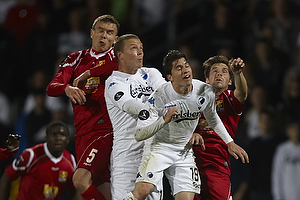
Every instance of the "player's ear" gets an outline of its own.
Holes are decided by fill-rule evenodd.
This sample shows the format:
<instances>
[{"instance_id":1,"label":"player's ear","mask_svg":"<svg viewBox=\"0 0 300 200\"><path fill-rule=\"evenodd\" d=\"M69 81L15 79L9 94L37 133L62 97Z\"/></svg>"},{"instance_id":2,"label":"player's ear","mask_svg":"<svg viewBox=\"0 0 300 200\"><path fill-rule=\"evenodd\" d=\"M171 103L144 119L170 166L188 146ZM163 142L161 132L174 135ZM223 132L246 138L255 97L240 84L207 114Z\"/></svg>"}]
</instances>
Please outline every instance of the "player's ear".
<instances>
[{"instance_id":1,"label":"player's ear","mask_svg":"<svg viewBox=\"0 0 300 200\"><path fill-rule=\"evenodd\" d=\"M115 36L114 44L115 44L118 38L118 36Z\"/></svg>"},{"instance_id":2,"label":"player's ear","mask_svg":"<svg viewBox=\"0 0 300 200\"><path fill-rule=\"evenodd\" d=\"M169 74L166 76L169 81L170 81L174 80L172 78L172 76L173 75Z\"/></svg>"},{"instance_id":3,"label":"player's ear","mask_svg":"<svg viewBox=\"0 0 300 200\"><path fill-rule=\"evenodd\" d=\"M123 54L122 53L121 51L117 51L116 54L117 57L120 61L121 59L121 57L119 57Z\"/></svg>"},{"instance_id":4,"label":"player's ear","mask_svg":"<svg viewBox=\"0 0 300 200\"><path fill-rule=\"evenodd\" d=\"M228 83L228 85L232 85L232 79L230 79Z\"/></svg>"},{"instance_id":5,"label":"player's ear","mask_svg":"<svg viewBox=\"0 0 300 200\"><path fill-rule=\"evenodd\" d=\"M210 78L206 77L206 83L210 84L209 83L209 79Z\"/></svg>"},{"instance_id":6,"label":"player's ear","mask_svg":"<svg viewBox=\"0 0 300 200\"><path fill-rule=\"evenodd\" d=\"M90 28L90 38L93 39L93 33L94 33L92 28L91 30Z\"/></svg>"}]
</instances>

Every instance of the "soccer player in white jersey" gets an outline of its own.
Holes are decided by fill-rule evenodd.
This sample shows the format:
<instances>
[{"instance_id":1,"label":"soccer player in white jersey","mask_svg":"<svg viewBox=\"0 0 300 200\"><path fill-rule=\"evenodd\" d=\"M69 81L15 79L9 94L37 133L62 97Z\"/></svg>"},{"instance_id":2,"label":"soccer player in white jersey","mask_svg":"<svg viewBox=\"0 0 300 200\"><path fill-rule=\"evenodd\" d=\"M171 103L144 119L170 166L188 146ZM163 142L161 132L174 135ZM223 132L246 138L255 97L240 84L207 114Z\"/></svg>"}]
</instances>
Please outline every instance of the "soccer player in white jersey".
<instances>
[{"instance_id":1,"label":"soccer player in white jersey","mask_svg":"<svg viewBox=\"0 0 300 200\"><path fill-rule=\"evenodd\" d=\"M145 149L142 162L139 168L135 189L124 198L127 200L144 199L152 191L160 190L163 174L168 178L171 188L175 200L193 200L195 193L200 193L200 177L194 160L193 153L189 141L197 124L202 111L208 122L228 146L229 152L236 158L240 157L243 162L248 161L248 155L242 148L236 145L228 133L216 112L215 99L215 95L212 87L201 81L192 78L192 70L184 54L177 50L171 50L165 57L163 63L169 82L158 88L150 97L147 104L139 113L138 125L135 134L136 141L146 140L145 145Z\"/></svg>"},{"instance_id":2,"label":"soccer player in white jersey","mask_svg":"<svg viewBox=\"0 0 300 200\"><path fill-rule=\"evenodd\" d=\"M166 82L159 71L154 68L149 68L143 67L143 45L138 37L132 34L127 34L118 38L114 46L114 52L117 57L119 66L118 70L113 72L111 76L105 81L105 98L109 116L112 122L114 139L113 140L113 147L111 155L111 182L112 200L120 200L128 193L134 189L135 182L138 169L142 157L144 142L137 142L134 137L134 133L137 123L138 114L139 110L145 106L145 103L152 92L157 88ZM159 199L161 195L161 191L153 195L157 195L154 199Z\"/></svg>"}]
</instances>

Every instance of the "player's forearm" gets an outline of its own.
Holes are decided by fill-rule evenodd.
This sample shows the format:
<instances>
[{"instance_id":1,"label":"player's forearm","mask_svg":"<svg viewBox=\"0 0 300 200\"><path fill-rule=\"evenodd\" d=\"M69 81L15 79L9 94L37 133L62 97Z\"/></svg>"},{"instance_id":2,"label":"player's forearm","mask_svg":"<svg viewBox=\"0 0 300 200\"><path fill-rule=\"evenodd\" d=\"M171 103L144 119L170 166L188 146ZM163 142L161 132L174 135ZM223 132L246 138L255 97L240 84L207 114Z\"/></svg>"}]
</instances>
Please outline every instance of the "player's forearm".
<instances>
[{"instance_id":1,"label":"player's forearm","mask_svg":"<svg viewBox=\"0 0 300 200\"><path fill-rule=\"evenodd\" d=\"M240 101L238 102L243 102L247 99L248 89L247 82L245 77L242 72L238 74L235 74L235 87L234 96Z\"/></svg>"},{"instance_id":2,"label":"player's forearm","mask_svg":"<svg viewBox=\"0 0 300 200\"><path fill-rule=\"evenodd\" d=\"M221 121L221 124L218 124L213 128L216 133L220 136L223 141L227 144L233 141L232 137L231 137L226 129L222 123Z\"/></svg>"},{"instance_id":3,"label":"player's forearm","mask_svg":"<svg viewBox=\"0 0 300 200\"><path fill-rule=\"evenodd\" d=\"M51 82L47 87L46 91L49 97L50 96L55 97L65 94L65 89L69 84L58 83L56 82Z\"/></svg>"},{"instance_id":4,"label":"player's forearm","mask_svg":"<svg viewBox=\"0 0 300 200\"><path fill-rule=\"evenodd\" d=\"M158 131L166 125L166 123L163 117L160 117L160 118L151 124L150 124L146 126L142 126L137 128L135 132L135 137L136 141L140 141L145 140L151 137Z\"/></svg>"},{"instance_id":5,"label":"player's forearm","mask_svg":"<svg viewBox=\"0 0 300 200\"><path fill-rule=\"evenodd\" d=\"M220 118L216 112L205 112L204 114L206 119L208 123L213 129L220 137L226 144L233 141L232 137L229 134L222 122Z\"/></svg>"}]
</instances>

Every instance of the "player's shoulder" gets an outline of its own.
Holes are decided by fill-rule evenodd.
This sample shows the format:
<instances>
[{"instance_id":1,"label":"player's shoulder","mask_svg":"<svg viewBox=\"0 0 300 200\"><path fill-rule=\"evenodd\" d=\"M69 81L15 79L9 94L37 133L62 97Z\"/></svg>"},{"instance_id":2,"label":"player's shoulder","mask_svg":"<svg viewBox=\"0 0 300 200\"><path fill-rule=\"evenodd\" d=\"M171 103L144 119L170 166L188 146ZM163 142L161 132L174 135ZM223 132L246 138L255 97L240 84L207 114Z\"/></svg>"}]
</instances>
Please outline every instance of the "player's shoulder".
<instances>
[{"instance_id":1,"label":"player's shoulder","mask_svg":"<svg viewBox=\"0 0 300 200\"><path fill-rule=\"evenodd\" d=\"M45 143L40 143L42 144L38 144L32 147L25 150L26 151L30 152L31 156L33 156L33 158L39 158L44 156L45 154L45 149L44 147Z\"/></svg>"},{"instance_id":2,"label":"player's shoulder","mask_svg":"<svg viewBox=\"0 0 300 200\"><path fill-rule=\"evenodd\" d=\"M110 84L112 82L117 82L115 83L119 82L123 80L120 72L118 71L113 71L111 75L106 79L105 84Z\"/></svg>"},{"instance_id":3,"label":"player's shoulder","mask_svg":"<svg viewBox=\"0 0 300 200\"><path fill-rule=\"evenodd\" d=\"M74 158L72 157L74 157L72 153L65 149L63 151L63 156L71 160Z\"/></svg>"},{"instance_id":4,"label":"player's shoulder","mask_svg":"<svg viewBox=\"0 0 300 200\"><path fill-rule=\"evenodd\" d=\"M19 157L15 159L13 163L14 167L20 169L24 169L30 166L32 162L33 164L34 162L34 161L45 155L45 153L44 149L43 144L39 144L32 147L25 149Z\"/></svg>"},{"instance_id":5,"label":"player's shoulder","mask_svg":"<svg viewBox=\"0 0 300 200\"><path fill-rule=\"evenodd\" d=\"M213 92L214 90L212 86L202 81L197 79L193 79L192 82L194 88L199 91L204 92L204 91L207 92Z\"/></svg>"},{"instance_id":6,"label":"player's shoulder","mask_svg":"<svg viewBox=\"0 0 300 200\"><path fill-rule=\"evenodd\" d=\"M159 97L163 97L169 94L169 91L173 89L171 89L172 87L172 85L170 81L169 81L167 82L166 82L161 85L156 89L154 91L151 96Z\"/></svg>"},{"instance_id":7,"label":"player's shoulder","mask_svg":"<svg viewBox=\"0 0 300 200\"><path fill-rule=\"evenodd\" d=\"M74 169L76 167L76 163L74 155L67 150L65 148L63 152L63 157L66 158L66 159L72 166Z\"/></svg>"},{"instance_id":8,"label":"player's shoulder","mask_svg":"<svg viewBox=\"0 0 300 200\"><path fill-rule=\"evenodd\" d=\"M140 73L145 74L146 73L151 74L155 74L160 73L158 69L157 69L153 66L144 66L140 68L139 71Z\"/></svg>"},{"instance_id":9,"label":"player's shoulder","mask_svg":"<svg viewBox=\"0 0 300 200\"><path fill-rule=\"evenodd\" d=\"M86 50L82 50L75 52L74 52L70 54L61 62L59 66L62 67L71 67L75 66L81 61L83 57L90 57L90 53L89 55L90 49L84 49Z\"/></svg>"}]
</instances>

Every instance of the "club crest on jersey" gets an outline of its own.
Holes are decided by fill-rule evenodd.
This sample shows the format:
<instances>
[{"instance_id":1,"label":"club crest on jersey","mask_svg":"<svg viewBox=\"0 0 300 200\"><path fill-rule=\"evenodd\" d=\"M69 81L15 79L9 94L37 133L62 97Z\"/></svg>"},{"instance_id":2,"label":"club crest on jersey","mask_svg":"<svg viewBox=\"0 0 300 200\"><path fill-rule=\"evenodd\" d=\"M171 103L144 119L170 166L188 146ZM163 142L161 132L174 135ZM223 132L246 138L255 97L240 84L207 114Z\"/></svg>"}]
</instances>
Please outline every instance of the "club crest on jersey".
<instances>
[{"instance_id":1,"label":"club crest on jersey","mask_svg":"<svg viewBox=\"0 0 300 200\"><path fill-rule=\"evenodd\" d=\"M205 98L200 96L197 101L197 103L200 107L201 106L204 104L205 100Z\"/></svg>"},{"instance_id":2,"label":"club crest on jersey","mask_svg":"<svg viewBox=\"0 0 300 200\"><path fill-rule=\"evenodd\" d=\"M224 105L223 100L219 100L217 101L216 102L216 109L218 113L221 112L225 111L224 110Z\"/></svg>"},{"instance_id":3,"label":"club crest on jersey","mask_svg":"<svg viewBox=\"0 0 300 200\"><path fill-rule=\"evenodd\" d=\"M105 64L105 60L100 60L98 64L95 66L103 66L101 65Z\"/></svg>"},{"instance_id":4,"label":"club crest on jersey","mask_svg":"<svg viewBox=\"0 0 300 200\"><path fill-rule=\"evenodd\" d=\"M138 118L141 120L147 120L148 119L150 115L148 110L141 110L138 115Z\"/></svg>"},{"instance_id":5,"label":"club crest on jersey","mask_svg":"<svg viewBox=\"0 0 300 200\"><path fill-rule=\"evenodd\" d=\"M68 172L66 171L59 171L59 176L58 181L62 183L62 182L66 182L68 174Z\"/></svg>"},{"instance_id":6,"label":"club crest on jersey","mask_svg":"<svg viewBox=\"0 0 300 200\"><path fill-rule=\"evenodd\" d=\"M148 77L148 74L145 74L142 76L145 81Z\"/></svg>"},{"instance_id":7,"label":"club crest on jersey","mask_svg":"<svg viewBox=\"0 0 300 200\"><path fill-rule=\"evenodd\" d=\"M120 91L116 93L114 97L115 102L116 101L120 100L120 99L124 94L124 92Z\"/></svg>"}]
</instances>

